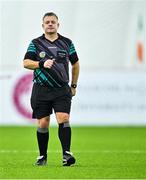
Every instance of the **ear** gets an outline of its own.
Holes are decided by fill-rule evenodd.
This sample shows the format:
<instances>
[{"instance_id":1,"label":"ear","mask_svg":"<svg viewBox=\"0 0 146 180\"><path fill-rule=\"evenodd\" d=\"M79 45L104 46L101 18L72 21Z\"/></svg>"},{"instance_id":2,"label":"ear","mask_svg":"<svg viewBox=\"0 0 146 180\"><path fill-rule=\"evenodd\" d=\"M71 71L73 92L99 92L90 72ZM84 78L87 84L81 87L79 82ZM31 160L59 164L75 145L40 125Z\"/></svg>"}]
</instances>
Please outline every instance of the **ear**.
<instances>
[{"instance_id":1,"label":"ear","mask_svg":"<svg viewBox=\"0 0 146 180\"><path fill-rule=\"evenodd\" d=\"M42 24L42 28L44 28L44 24Z\"/></svg>"},{"instance_id":2,"label":"ear","mask_svg":"<svg viewBox=\"0 0 146 180\"><path fill-rule=\"evenodd\" d=\"M57 26L58 24L58 29L60 25L58 22Z\"/></svg>"}]
</instances>

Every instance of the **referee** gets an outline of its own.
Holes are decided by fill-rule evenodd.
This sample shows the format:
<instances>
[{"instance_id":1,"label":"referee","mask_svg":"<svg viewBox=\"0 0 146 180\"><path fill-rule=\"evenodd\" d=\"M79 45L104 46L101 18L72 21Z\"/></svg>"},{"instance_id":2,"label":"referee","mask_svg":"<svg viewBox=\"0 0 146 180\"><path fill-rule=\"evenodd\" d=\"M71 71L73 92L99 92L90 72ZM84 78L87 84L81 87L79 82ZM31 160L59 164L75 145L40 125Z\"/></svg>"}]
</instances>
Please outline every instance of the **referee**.
<instances>
[{"instance_id":1,"label":"referee","mask_svg":"<svg viewBox=\"0 0 146 180\"><path fill-rule=\"evenodd\" d=\"M74 45L71 40L59 34L57 31L59 27L58 18L56 14L52 12L47 12L43 17L43 21L42 26L44 31L43 35L37 38L32 40L29 46L25 55L23 63L25 68L29 69L34 71L33 76L33 85L31 97L31 106L33 110L33 114L32 116L38 120L37 137L38 145L40 154L35 164L39 166L46 165L47 161L47 152L49 137L49 128L50 116L53 110L54 111L58 125L58 135L61 143L63 156L63 166L69 166L75 163L75 158L70 151L71 141L71 129L69 121L70 112L71 106L71 102L72 96L75 96L76 92L77 82L79 74L79 61ZM69 81L69 61L71 64L72 70L71 87L68 85Z\"/></svg>"}]
</instances>

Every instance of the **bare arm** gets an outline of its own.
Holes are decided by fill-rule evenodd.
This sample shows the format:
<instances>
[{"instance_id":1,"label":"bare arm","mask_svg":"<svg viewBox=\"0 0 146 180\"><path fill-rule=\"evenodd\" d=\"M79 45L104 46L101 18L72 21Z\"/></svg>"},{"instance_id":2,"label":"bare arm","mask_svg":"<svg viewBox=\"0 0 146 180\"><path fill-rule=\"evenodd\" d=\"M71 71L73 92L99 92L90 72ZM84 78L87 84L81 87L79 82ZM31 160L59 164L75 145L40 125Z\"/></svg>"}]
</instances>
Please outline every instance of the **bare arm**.
<instances>
[{"instance_id":1,"label":"bare arm","mask_svg":"<svg viewBox=\"0 0 146 180\"><path fill-rule=\"evenodd\" d=\"M76 63L72 65L72 77L71 84L77 84L78 79L79 75L80 65L79 67L79 62L77 61ZM75 88L71 88L72 92L73 97L76 93L76 89Z\"/></svg>"},{"instance_id":2,"label":"bare arm","mask_svg":"<svg viewBox=\"0 0 146 180\"><path fill-rule=\"evenodd\" d=\"M24 68L32 70L34 70L38 68L39 68L39 61L34 61L29 59L25 59L23 62L23 64ZM45 61L43 65L43 67L50 69L52 66L54 61L50 59L49 59Z\"/></svg>"},{"instance_id":3,"label":"bare arm","mask_svg":"<svg viewBox=\"0 0 146 180\"><path fill-rule=\"evenodd\" d=\"M71 84L77 84L79 73L79 62L77 61L76 63L72 65L72 79Z\"/></svg>"},{"instance_id":4,"label":"bare arm","mask_svg":"<svg viewBox=\"0 0 146 180\"><path fill-rule=\"evenodd\" d=\"M23 62L23 64L24 68L32 70L39 68L39 61L34 61L29 59L25 59Z\"/></svg>"}]
</instances>

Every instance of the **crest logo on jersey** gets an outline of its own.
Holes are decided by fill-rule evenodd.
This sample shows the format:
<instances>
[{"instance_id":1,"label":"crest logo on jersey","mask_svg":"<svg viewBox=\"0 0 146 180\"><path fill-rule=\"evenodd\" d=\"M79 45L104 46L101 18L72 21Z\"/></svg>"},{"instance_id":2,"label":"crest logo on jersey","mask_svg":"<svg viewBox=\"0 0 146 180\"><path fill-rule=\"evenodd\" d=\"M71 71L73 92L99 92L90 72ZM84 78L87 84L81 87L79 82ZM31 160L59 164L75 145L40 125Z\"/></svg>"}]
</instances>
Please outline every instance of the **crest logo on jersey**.
<instances>
[{"instance_id":1,"label":"crest logo on jersey","mask_svg":"<svg viewBox=\"0 0 146 180\"><path fill-rule=\"evenodd\" d=\"M43 51L39 53L40 58L44 58L46 55L47 54Z\"/></svg>"}]
</instances>

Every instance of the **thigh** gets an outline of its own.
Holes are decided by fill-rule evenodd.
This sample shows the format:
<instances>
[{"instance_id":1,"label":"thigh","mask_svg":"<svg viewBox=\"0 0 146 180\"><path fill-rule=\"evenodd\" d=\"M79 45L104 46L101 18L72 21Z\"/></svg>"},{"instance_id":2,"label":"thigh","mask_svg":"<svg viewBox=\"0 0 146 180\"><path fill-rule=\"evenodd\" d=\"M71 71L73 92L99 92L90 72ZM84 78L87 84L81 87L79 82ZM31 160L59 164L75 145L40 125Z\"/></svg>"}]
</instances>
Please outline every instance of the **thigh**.
<instances>
[{"instance_id":1,"label":"thigh","mask_svg":"<svg viewBox=\"0 0 146 180\"><path fill-rule=\"evenodd\" d=\"M39 85L34 84L32 91L31 100L31 105L33 112L33 118L35 118L40 119L50 115L51 113L52 115L52 101L48 99L48 93L46 88L42 87Z\"/></svg>"}]
</instances>

